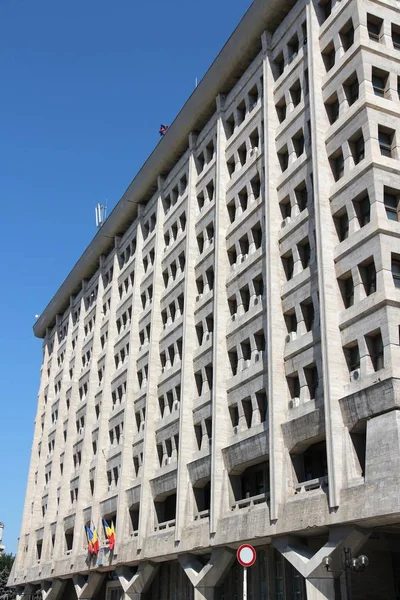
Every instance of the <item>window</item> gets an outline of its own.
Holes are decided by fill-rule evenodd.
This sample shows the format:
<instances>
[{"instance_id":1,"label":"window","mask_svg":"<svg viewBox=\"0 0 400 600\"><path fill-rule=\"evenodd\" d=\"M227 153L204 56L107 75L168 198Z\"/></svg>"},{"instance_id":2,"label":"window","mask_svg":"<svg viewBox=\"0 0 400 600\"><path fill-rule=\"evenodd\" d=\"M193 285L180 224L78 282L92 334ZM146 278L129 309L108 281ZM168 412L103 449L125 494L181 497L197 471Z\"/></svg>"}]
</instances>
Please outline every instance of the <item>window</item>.
<instances>
[{"instance_id":1,"label":"window","mask_svg":"<svg viewBox=\"0 0 400 600\"><path fill-rule=\"evenodd\" d=\"M292 139L293 146L296 154L296 158L302 155L304 150L304 139L303 130L300 130Z\"/></svg>"},{"instance_id":2,"label":"window","mask_svg":"<svg viewBox=\"0 0 400 600\"><path fill-rule=\"evenodd\" d=\"M175 520L176 512L176 493L173 493L164 500L162 501L155 501L155 505L157 521L159 525L166 522Z\"/></svg>"},{"instance_id":3,"label":"window","mask_svg":"<svg viewBox=\"0 0 400 600\"><path fill-rule=\"evenodd\" d=\"M287 196L279 203L282 216L283 220L290 218L291 214L291 209L290 198L291 197Z\"/></svg>"},{"instance_id":4,"label":"window","mask_svg":"<svg viewBox=\"0 0 400 600\"><path fill-rule=\"evenodd\" d=\"M360 361L359 348L357 342L355 342L350 345L346 346L344 349L345 356L348 368L350 373L360 368Z\"/></svg>"},{"instance_id":5,"label":"window","mask_svg":"<svg viewBox=\"0 0 400 600\"><path fill-rule=\"evenodd\" d=\"M344 176L344 160L343 155L341 147L329 158L332 171L335 181L337 181Z\"/></svg>"},{"instance_id":6,"label":"window","mask_svg":"<svg viewBox=\"0 0 400 600\"><path fill-rule=\"evenodd\" d=\"M335 62L335 48L333 42L331 42L324 50L322 53L322 56L327 73L334 66Z\"/></svg>"},{"instance_id":7,"label":"window","mask_svg":"<svg viewBox=\"0 0 400 600\"><path fill-rule=\"evenodd\" d=\"M284 69L284 59L283 52L281 52L274 60L273 62L274 66L274 71L275 79L276 79L283 73Z\"/></svg>"},{"instance_id":8,"label":"window","mask_svg":"<svg viewBox=\"0 0 400 600\"><path fill-rule=\"evenodd\" d=\"M300 210L301 213L307 206L308 198L308 194L306 184L304 181L296 187L294 191L299 210Z\"/></svg>"},{"instance_id":9,"label":"window","mask_svg":"<svg viewBox=\"0 0 400 600\"><path fill-rule=\"evenodd\" d=\"M387 216L389 220L398 221L399 194L396 190L393 190L389 188L384 187L384 204Z\"/></svg>"},{"instance_id":10,"label":"window","mask_svg":"<svg viewBox=\"0 0 400 600\"><path fill-rule=\"evenodd\" d=\"M351 153L356 166L360 161L364 159L365 155L365 149L364 140L362 132L358 132L349 142Z\"/></svg>"},{"instance_id":11,"label":"window","mask_svg":"<svg viewBox=\"0 0 400 600\"><path fill-rule=\"evenodd\" d=\"M359 270L366 295L368 296L376 291L376 271L374 262L372 258L365 263L359 266Z\"/></svg>"},{"instance_id":12,"label":"window","mask_svg":"<svg viewBox=\"0 0 400 600\"><path fill-rule=\"evenodd\" d=\"M335 93L326 101L325 106L325 108L327 113L330 124L332 124L338 119L339 115L339 103L338 98L336 93Z\"/></svg>"},{"instance_id":13,"label":"window","mask_svg":"<svg viewBox=\"0 0 400 600\"><path fill-rule=\"evenodd\" d=\"M287 281L288 281L293 277L293 273L294 263L293 258L292 251L290 251L283 256L282 257L282 262Z\"/></svg>"},{"instance_id":14,"label":"window","mask_svg":"<svg viewBox=\"0 0 400 600\"><path fill-rule=\"evenodd\" d=\"M289 90L292 101L295 107L296 106L301 102L301 89L300 80L297 80L294 84Z\"/></svg>"},{"instance_id":15,"label":"window","mask_svg":"<svg viewBox=\"0 0 400 600\"><path fill-rule=\"evenodd\" d=\"M380 330L378 332L365 336L365 338L372 365L375 371L377 371L384 368L384 353L382 337Z\"/></svg>"},{"instance_id":16,"label":"window","mask_svg":"<svg viewBox=\"0 0 400 600\"><path fill-rule=\"evenodd\" d=\"M307 331L311 331L314 324L314 320L315 314L314 307L311 297L300 304L301 309Z\"/></svg>"},{"instance_id":17,"label":"window","mask_svg":"<svg viewBox=\"0 0 400 600\"><path fill-rule=\"evenodd\" d=\"M284 316L288 334L292 333L297 332L297 320L295 310L293 307L292 309L285 313Z\"/></svg>"},{"instance_id":18,"label":"window","mask_svg":"<svg viewBox=\"0 0 400 600\"><path fill-rule=\"evenodd\" d=\"M299 398L300 394L300 382L297 373L294 373L294 374L287 377L287 382L290 396L292 400L295 398Z\"/></svg>"},{"instance_id":19,"label":"window","mask_svg":"<svg viewBox=\"0 0 400 600\"><path fill-rule=\"evenodd\" d=\"M392 24L391 30L393 47L396 49L400 49L400 28L398 25Z\"/></svg>"},{"instance_id":20,"label":"window","mask_svg":"<svg viewBox=\"0 0 400 600\"><path fill-rule=\"evenodd\" d=\"M307 384L310 399L315 399L319 383L319 379L317 367L314 365L304 368L304 373Z\"/></svg>"},{"instance_id":21,"label":"window","mask_svg":"<svg viewBox=\"0 0 400 600\"><path fill-rule=\"evenodd\" d=\"M371 14L367 14L367 27L369 38L374 41L380 42L381 36L382 35L383 19Z\"/></svg>"},{"instance_id":22,"label":"window","mask_svg":"<svg viewBox=\"0 0 400 600\"><path fill-rule=\"evenodd\" d=\"M321 24L330 16L332 9L332 0L320 0L319 4L320 10L320 14L319 19Z\"/></svg>"},{"instance_id":23,"label":"window","mask_svg":"<svg viewBox=\"0 0 400 600\"><path fill-rule=\"evenodd\" d=\"M351 271L338 280L341 293L345 309L348 308L354 304L354 286Z\"/></svg>"},{"instance_id":24,"label":"window","mask_svg":"<svg viewBox=\"0 0 400 600\"><path fill-rule=\"evenodd\" d=\"M193 489L197 511L198 515L200 513L208 512L210 508L211 493L211 489L210 480L208 480L205 484L200 487L194 486Z\"/></svg>"},{"instance_id":25,"label":"window","mask_svg":"<svg viewBox=\"0 0 400 600\"><path fill-rule=\"evenodd\" d=\"M362 196L358 198L353 200L353 204L358 220L360 227L362 227L370 222L370 202L368 194L362 194Z\"/></svg>"},{"instance_id":26,"label":"window","mask_svg":"<svg viewBox=\"0 0 400 600\"><path fill-rule=\"evenodd\" d=\"M300 258L303 268L304 269L308 267L310 263L311 251L309 242L307 237L298 244L298 250Z\"/></svg>"},{"instance_id":27,"label":"window","mask_svg":"<svg viewBox=\"0 0 400 600\"><path fill-rule=\"evenodd\" d=\"M287 109L285 97L283 96L280 100L276 105L276 110L278 117L279 122L281 123L285 120L286 116Z\"/></svg>"},{"instance_id":28,"label":"window","mask_svg":"<svg viewBox=\"0 0 400 600\"><path fill-rule=\"evenodd\" d=\"M354 27L352 21L350 20L340 31L339 33L342 45L343 48L345 52L353 45L354 41Z\"/></svg>"},{"instance_id":29,"label":"window","mask_svg":"<svg viewBox=\"0 0 400 600\"><path fill-rule=\"evenodd\" d=\"M389 73L380 69L372 67L372 84L375 95L382 97L384 97L387 95L388 87Z\"/></svg>"},{"instance_id":30,"label":"window","mask_svg":"<svg viewBox=\"0 0 400 600\"><path fill-rule=\"evenodd\" d=\"M326 445L325 440L312 445L301 454L292 454L291 457L296 477L298 482L301 483L318 479L327 475L327 468Z\"/></svg>"},{"instance_id":31,"label":"window","mask_svg":"<svg viewBox=\"0 0 400 600\"><path fill-rule=\"evenodd\" d=\"M297 55L299 50L299 42L297 34L295 34L288 43L287 47L288 49L288 53L289 63L292 62Z\"/></svg>"},{"instance_id":32,"label":"window","mask_svg":"<svg viewBox=\"0 0 400 600\"><path fill-rule=\"evenodd\" d=\"M391 267L392 274L395 288L400 290L400 256L398 255L392 254Z\"/></svg>"},{"instance_id":33,"label":"window","mask_svg":"<svg viewBox=\"0 0 400 600\"><path fill-rule=\"evenodd\" d=\"M384 156L393 158L393 148L395 136L395 131L384 127L378 126L378 137L380 149L381 154Z\"/></svg>"},{"instance_id":34,"label":"window","mask_svg":"<svg viewBox=\"0 0 400 600\"><path fill-rule=\"evenodd\" d=\"M67 553L70 551L72 551L73 545L74 532L73 528L70 529L65 531L65 535L66 549Z\"/></svg>"},{"instance_id":35,"label":"window","mask_svg":"<svg viewBox=\"0 0 400 600\"><path fill-rule=\"evenodd\" d=\"M351 76L344 82L343 87L349 106L353 104L358 100L359 96L359 84L358 79L356 73Z\"/></svg>"},{"instance_id":36,"label":"window","mask_svg":"<svg viewBox=\"0 0 400 600\"><path fill-rule=\"evenodd\" d=\"M278 153L278 157L282 172L286 171L288 167L289 161L289 155L288 151L287 146L284 146Z\"/></svg>"}]
</instances>

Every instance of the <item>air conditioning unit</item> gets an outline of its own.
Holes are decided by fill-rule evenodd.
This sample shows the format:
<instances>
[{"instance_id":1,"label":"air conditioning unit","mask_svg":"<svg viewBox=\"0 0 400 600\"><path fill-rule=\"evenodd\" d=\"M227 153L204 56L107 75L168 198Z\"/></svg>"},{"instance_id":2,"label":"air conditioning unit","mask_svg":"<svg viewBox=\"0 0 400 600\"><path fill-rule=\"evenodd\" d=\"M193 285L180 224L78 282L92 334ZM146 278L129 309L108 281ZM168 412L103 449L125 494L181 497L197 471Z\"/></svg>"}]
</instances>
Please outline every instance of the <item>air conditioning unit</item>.
<instances>
[{"instance_id":1,"label":"air conditioning unit","mask_svg":"<svg viewBox=\"0 0 400 600\"><path fill-rule=\"evenodd\" d=\"M233 433L236 435L238 432L238 426L234 426L233 429Z\"/></svg>"},{"instance_id":2,"label":"air conditioning unit","mask_svg":"<svg viewBox=\"0 0 400 600\"><path fill-rule=\"evenodd\" d=\"M83 434L84 430L83 426L82 428L81 426L79 429L79 434Z\"/></svg>"},{"instance_id":3,"label":"air conditioning unit","mask_svg":"<svg viewBox=\"0 0 400 600\"><path fill-rule=\"evenodd\" d=\"M237 318L237 313L233 314L231 318L232 318L232 321L235 321Z\"/></svg>"},{"instance_id":4,"label":"air conditioning unit","mask_svg":"<svg viewBox=\"0 0 400 600\"><path fill-rule=\"evenodd\" d=\"M242 263L246 261L248 257L248 254L243 254L241 258L241 261Z\"/></svg>"},{"instance_id":5,"label":"air conditioning unit","mask_svg":"<svg viewBox=\"0 0 400 600\"><path fill-rule=\"evenodd\" d=\"M281 226L282 228L286 226L286 225L290 223L291 219L291 218L292 217L288 216L282 221Z\"/></svg>"},{"instance_id":6,"label":"air conditioning unit","mask_svg":"<svg viewBox=\"0 0 400 600\"><path fill-rule=\"evenodd\" d=\"M145 429L145 421L141 421L139 429L140 431L144 431Z\"/></svg>"},{"instance_id":7,"label":"air conditioning unit","mask_svg":"<svg viewBox=\"0 0 400 600\"><path fill-rule=\"evenodd\" d=\"M176 400L173 402L172 409L174 411L175 411L179 409L179 402L180 401Z\"/></svg>"},{"instance_id":8,"label":"air conditioning unit","mask_svg":"<svg viewBox=\"0 0 400 600\"><path fill-rule=\"evenodd\" d=\"M300 404L300 398L298 397L293 397L289 402L289 408L295 408L299 406Z\"/></svg>"},{"instance_id":9,"label":"air conditioning unit","mask_svg":"<svg viewBox=\"0 0 400 600\"><path fill-rule=\"evenodd\" d=\"M255 147L250 149L250 156L254 156L258 154L258 147Z\"/></svg>"},{"instance_id":10,"label":"air conditioning unit","mask_svg":"<svg viewBox=\"0 0 400 600\"><path fill-rule=\"evenodd\" d=\"M196 301L199 301L202 297L203 294L200 294L196 296Z\"/></svg>"},{"instance_id":11,"label":"air conditioning unit","mask_svg":"<svg viewBox=\"0 0 400 600\"><path fill-rule=\"evenodd\" d=\"M254 355L254 362L259 362L262 358L262 351L257 351Z\"/></svg>"},{"instance_id":12,"label":"air conditioning unit","mask_svg":"<svg viewBox=\"0 0 400 600\"><path fill-rule=\"evenodd\" d=\"M351 382L355 382L359 380L360 378L360 370L359 368L350 372L350 380Z\"/></svg>"},{"instance_id":13,"label":"air conditioning unit","mask_svg":"<svg viewBox=\"0 0 400 600\"><path fill-rule=\"evenodd\" d=\"M297 337L297 332L293 331L288 334L285 339L285 342L288 343L295 340Z\"/></svg>"}]
</instances>

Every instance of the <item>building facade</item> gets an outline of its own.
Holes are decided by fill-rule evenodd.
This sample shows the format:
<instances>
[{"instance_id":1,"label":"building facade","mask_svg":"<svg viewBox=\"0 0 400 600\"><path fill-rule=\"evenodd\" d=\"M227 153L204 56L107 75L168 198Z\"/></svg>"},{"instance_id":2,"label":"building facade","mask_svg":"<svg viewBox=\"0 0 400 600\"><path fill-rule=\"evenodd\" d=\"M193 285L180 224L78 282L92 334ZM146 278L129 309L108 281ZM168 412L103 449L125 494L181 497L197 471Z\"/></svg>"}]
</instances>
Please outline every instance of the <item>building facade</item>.
<instances>
[{"instance_id":1,"label":"building facade","mask_svg":"<svg viewBox=\"0 0 400 600\"><path fill-rule=\"evenodd\" d=\"M35 325L35 334L44 340L42 372L27 493L18 552L10 582L22 597L41 589L44 599L142 600L241 599L243 576L234 552L243 541L256 546L258 561L248 572L249 598L256 600L351 599L400 599L399 501L400 495L400 228L398 212L400 193L400 10L396 0L289 1L255 0L221 53ZM343 559L362 552L369 557L368 569L344 568ZM98 530L100 553L88 554L85 525ZM115 547L110 550L102 520L115 526Z\"/></svg>"}]
</instances>

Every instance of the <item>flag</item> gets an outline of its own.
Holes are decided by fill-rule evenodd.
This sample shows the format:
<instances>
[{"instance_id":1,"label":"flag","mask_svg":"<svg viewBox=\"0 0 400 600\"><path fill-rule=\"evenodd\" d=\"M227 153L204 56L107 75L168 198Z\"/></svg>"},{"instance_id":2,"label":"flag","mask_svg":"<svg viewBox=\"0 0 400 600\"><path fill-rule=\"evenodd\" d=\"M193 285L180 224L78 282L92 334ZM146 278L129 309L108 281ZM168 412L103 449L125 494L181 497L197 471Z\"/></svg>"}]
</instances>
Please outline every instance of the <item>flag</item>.
<instances>
[{"instance_id":1,"label":"flag","mask_svg":"<svg viewBox=\"0 0 400 600\"><path fill-rule=\"evenodd\" d=\"M106 536L109 542L109 547L111 551L114 547L115 543L115 533L114 524L112 520L111 523L111 527L105 519L103 519L103 524Z\"/></svg>"},{"instance_id":2,"label":"flag","mask_svg":"<svg viewBox=\"0 0 400 600\"><path fill-rule=\"evenodd\" d=\"M99 541L97 531L94 525L93 527L93 539L92 537L93 554L97 555L99 552Z\"/></svg>"},{"instance_id":3,"label":"flag","mask_svg":"<svg viewBox=\"0 0 400 600\"><path fill-rule=\"evenodd\" d=\"M159 134L162 136L164 136L169 126L167 125L161 124L160 127Z\"/></svg>"},{"instance_id":4,"label":"flag","mask_svg":"<svg viewBox=\"0 0 400 600\"><path fill-rule=\"evenodd\" d=\"M85 528L88 546L87 548L89 553L93 555L95 553L94 550L93 540L94 536L93 532L89 526L85 525Z\"/></svg>"}]
</instances>

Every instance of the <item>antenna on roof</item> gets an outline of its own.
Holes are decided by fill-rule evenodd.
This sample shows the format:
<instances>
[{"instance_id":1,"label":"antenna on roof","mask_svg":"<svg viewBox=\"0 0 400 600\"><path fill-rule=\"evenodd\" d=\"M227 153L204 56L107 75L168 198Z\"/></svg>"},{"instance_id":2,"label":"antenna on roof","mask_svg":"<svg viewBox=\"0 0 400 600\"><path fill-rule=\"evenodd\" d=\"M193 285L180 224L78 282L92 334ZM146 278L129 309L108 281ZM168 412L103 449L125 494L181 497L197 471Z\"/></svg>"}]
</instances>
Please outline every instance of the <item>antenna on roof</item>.
<instances>
[{"instance_id":1,"label":"antenna on roof","mask_svg":"<svg viewBox=\"0 0 400 600\"><path fill-rule=\"evenodd\" d=\"M95 213L96 227L99 228L101 227L106 219L107 207L107 205L101 204L99 202L95 208Z\"/></svg>"}]
</instances>

